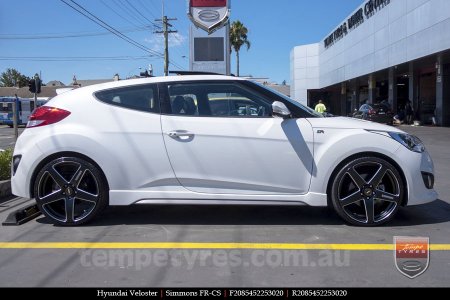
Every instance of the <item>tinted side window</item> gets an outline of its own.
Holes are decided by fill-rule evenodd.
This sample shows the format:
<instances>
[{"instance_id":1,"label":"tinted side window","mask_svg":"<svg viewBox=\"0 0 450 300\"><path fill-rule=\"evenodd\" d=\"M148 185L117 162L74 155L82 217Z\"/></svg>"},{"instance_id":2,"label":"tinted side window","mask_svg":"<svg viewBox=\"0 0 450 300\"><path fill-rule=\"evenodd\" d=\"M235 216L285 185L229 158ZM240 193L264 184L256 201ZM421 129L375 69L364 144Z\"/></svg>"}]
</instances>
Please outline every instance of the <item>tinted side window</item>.
<instances>
[{"instance_id":1,"label":"tinted side window","mask_svg":"<svg viewBox=\"0 0 450 300\"><path fill-rule=\"evenodd\" d=\"M188 115L190 116L199 115L198 110L198 104L197 95L188 93L182 92L180 93L170 94L170 102L172 110L172 114L179 115Z\"/></svg>"},{"instance_id":2,"label":"tinted side window","mask_svg":"<svg viewBox=\"0 0 450 300\"><path fill-rule=\"evenodd\" d=\"M159 105L157 99L157 89L156 85L141 85L137 86L125 87L101 91L95 93L95 97L101 101L111 105L142 111L158 113L159 111Z\"/></svg>"},{"instance_id":3,"label":"tinted side window","mask_svg":"<svg viewBox=\"0 0 450 300\"><path fill-rule=\"evenodd\" d=\"M218 117L268 117L272 116L271 101L253 90L235 83L213 83L199 82L197 83L181 83L169 85L169 94L171 102L172 114L179 115L194 115Z\"/></svg>"}]
</instances>

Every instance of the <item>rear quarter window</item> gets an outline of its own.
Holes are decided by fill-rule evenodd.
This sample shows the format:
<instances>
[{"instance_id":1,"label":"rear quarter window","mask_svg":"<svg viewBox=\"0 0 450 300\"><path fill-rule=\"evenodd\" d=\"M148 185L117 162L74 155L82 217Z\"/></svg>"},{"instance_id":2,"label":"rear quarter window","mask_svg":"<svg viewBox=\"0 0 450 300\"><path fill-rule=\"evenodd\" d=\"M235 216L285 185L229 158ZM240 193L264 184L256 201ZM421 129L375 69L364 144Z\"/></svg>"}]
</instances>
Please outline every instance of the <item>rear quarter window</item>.
<instances>
[{"instance_id":1,"label":"rear quarter window","mask_svg":"<svg viewBox=\"0 0 450 300\"><path fill-rule=\"evenodd\" d=\"M159 104L157 100L157 89L156 85L138 85L140 86L123 87L99 91L94 93L94 96L100 101L114 106L146 112L159 113Z\"/></svg>"}]
</instances>

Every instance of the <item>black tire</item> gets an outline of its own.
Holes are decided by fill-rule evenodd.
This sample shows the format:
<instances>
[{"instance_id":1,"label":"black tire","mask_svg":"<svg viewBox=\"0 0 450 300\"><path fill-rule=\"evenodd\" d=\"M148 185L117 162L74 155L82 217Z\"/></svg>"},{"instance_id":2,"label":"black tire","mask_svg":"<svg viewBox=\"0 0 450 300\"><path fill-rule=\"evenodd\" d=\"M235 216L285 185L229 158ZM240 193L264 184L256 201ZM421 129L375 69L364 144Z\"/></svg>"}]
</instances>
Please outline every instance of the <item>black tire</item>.
<instances>
[{"instance_id":1,"label":"black tire","mask_svg":"<svg viewBox=\"0 0 450 300\"><path fill-rule=\"evenodd\" d=\"M333 180L331 191L331 201L335 210L339 216L349 223L354 225L367 227L380 225L389 221L394 217L400 206L404 195L404 187L402 178L397 169L391 164L383 159L375 157L360 157L352 160L344 164L339 170Z\"/></svg>"},{"instance_id":2,"label":"black tire","mask_svg":"<svg viewBox=\"0 0 450 300\"><path fill-rule=\"evenodd\" d=\"M48 162L40 171L37 175L34 184L34 193L37 204L41 212L54 223L65 226L69 226L80 225L90 221L102 211L108 204L108 186L104 177L97 167L85 160L77 157L61 157Z\"/></svg>"}]
</instances>

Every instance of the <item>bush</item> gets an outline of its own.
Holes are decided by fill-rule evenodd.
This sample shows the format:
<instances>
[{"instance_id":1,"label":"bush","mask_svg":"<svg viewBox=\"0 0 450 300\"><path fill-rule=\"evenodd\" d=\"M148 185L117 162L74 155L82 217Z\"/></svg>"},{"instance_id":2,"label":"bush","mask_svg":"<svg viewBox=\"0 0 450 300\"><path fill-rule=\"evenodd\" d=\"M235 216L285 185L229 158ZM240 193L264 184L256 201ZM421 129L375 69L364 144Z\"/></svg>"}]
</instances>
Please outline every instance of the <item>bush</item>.
<instances>
[{"instance_id":1,"label":"bush","mask_svg":"<svg viewBox=\"0 0 450 300\"><path fill-rule=\"evenodd\" d=\"M0 181L3 180L9 180L11 177L11 165L13 150L11 149L7 149L5 150L0 152Z\"/></svg>"}]
</instances>

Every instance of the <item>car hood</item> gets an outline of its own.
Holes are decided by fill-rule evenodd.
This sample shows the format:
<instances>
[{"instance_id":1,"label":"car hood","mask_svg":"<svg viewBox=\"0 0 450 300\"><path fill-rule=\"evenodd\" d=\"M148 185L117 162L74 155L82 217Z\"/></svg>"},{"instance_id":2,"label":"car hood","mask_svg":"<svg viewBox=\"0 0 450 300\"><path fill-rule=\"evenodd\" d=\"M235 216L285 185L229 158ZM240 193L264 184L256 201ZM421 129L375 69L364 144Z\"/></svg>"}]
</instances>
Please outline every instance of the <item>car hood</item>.
<instances>
[{"instance_id":1,"label":"car hood","mask_svg":"<svg viewBox=\"0 0 450 300\"><path fill-rule=\"evenodd\" d=\"M369 121L352 118L346 117L330 117L328 118L309 118L308 120L313 128L324 128L347 129L361 129L381 131L398 132L404 132L395 127L373 122Z\"/></svg>"}]
</instances>

